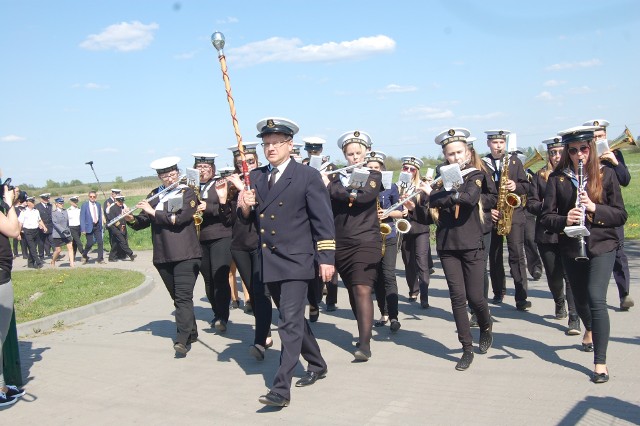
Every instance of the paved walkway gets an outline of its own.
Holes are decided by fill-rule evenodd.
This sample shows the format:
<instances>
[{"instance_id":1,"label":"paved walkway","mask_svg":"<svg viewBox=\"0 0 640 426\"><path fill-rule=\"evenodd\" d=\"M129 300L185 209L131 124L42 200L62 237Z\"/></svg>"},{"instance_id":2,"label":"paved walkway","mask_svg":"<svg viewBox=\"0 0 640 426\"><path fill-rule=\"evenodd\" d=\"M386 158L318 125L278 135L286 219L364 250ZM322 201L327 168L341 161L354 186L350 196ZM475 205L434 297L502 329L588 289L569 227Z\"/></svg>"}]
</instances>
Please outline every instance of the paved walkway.
<instances>
[{"instance_id":1,"label":"paved walkway","mask_svg":"<svg viewBox=\"0 0 640 426\"><path fill-rule=\"evenodd\" d=\"M208 323L212 316L201 279L197 282L196 313L201 336L186 358L175 360L171 342L175 332L172 303L151 263L151 252L140 252L137 261L103 265L135 269L152 277L157 283L148 295L132 303L46 334L21 338L20 348L27 395L13 407L0 412L0 419L7 424L87 425L140 424L158 425L253 424L472 424L536 425L549 424L640 424L640 305L621 313L613 280L609 288L611 332L608 357L611 379L608 384L594 385L589 380L594 355L580 351L581 336L565 336L565 322L552 319L554 305L544 280L530 283L531 312L523 313L515 311L512 282L508 280L509 292L503 305L493 307L495 343L487 355L477 355L469 371L457 372L453 367L461 354L442 270L437 268L430 287L431 308L424 310L408 300L403 271L399 271L401 330L393 336L387 328L374 330L373 356L368 363L354 363L351 353L357 330L344 288L339 289L339 311L321 314L319 322L312 325L330 369L327 377L308 388L293 388L291 406L281 410L264 407L256 401L271 382L279 361L279 349L270 349L264 362L257 362L246 352L253 335L253 318L239 310L232 311L229 329L225 336L213 332ZM640 273L640 244L631 243L628 252L633 277ZM631 291L640 303L638 283L634 280ZM280 347L276 331L274 348ZM23 268L19 258L15 269ZM473 329L476 342L479 330ZM304 374L301 366L296 376Z\"/></svg>"}]
</instances>

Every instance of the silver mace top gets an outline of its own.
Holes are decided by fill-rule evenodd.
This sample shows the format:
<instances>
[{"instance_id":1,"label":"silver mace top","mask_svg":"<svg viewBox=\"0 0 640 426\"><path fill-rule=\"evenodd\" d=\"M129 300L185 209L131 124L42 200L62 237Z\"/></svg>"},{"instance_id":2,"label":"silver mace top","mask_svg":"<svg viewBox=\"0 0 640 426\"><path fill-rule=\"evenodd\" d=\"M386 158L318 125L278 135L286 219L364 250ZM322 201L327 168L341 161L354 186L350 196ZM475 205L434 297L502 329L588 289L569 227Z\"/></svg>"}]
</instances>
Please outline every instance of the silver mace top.
<instances>
[{"instance_id":1,"label":"silver mace top","mask_svg":"<svg viewBox=\"0 0 640 426\"><path fill-rule=\"evenodd\" d=\"M220 53L222 53L225 44L225 40L224 35L220 32L214 32L211 37L211 41L216 50Z\"/></svg>"}]
</instances>

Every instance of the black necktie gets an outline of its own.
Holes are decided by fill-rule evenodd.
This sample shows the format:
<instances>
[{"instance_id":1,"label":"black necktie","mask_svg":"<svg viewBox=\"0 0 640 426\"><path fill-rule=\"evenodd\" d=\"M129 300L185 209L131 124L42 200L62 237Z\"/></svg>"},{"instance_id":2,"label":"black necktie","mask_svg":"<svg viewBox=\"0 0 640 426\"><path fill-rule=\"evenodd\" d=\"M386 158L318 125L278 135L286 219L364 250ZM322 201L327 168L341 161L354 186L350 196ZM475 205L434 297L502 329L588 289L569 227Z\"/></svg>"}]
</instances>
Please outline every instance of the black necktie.
<instances>
[{"instance_id":1,"label":"black necktie","mask_svg":"<svg viewBox=\"0 0 640 426\"><path fill-rule=\"evenodd\" d=\"M270 173L270 176L268 184L268 188L271 189L275 183L276 179L276 174L278 173L278 169L275 167L273 167Z\"/></svg>"}]
</instances>

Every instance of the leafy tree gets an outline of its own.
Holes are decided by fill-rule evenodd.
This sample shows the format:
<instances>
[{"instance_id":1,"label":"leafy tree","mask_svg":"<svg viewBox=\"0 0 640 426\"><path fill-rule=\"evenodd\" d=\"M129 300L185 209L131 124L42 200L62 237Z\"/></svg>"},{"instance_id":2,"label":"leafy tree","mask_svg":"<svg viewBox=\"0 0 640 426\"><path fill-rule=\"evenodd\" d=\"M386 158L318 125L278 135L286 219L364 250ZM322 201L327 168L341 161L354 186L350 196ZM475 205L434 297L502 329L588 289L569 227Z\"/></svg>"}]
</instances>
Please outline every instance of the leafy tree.
<instances>
[{"instance_id":1,"label":"leafy tree","mask_svg":"<svg viewBox=\"0 0 640 426\"><path fill-rule=\"evenodd\" d=\"M122 183L124 182L122 177L120 176L116 176L115 179L115 183Z\"/></svg>"}]
</instances>

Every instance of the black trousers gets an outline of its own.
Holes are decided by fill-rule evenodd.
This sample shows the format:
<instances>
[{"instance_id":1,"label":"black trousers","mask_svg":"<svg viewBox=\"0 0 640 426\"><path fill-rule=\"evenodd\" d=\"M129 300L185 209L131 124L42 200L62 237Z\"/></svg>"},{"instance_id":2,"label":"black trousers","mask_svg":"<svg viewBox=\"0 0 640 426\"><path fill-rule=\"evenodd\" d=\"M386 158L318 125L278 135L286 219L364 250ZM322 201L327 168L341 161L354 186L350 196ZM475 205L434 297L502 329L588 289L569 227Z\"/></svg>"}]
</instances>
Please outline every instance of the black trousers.
<instances>
[{"instance_id":1,"label":"black trousers","mask_svg":"<svg viewBox=\"0 0 640 426\"><path fill-rule=\"evenodd\" d=\"M491 319L487 301L483 293L483 277L482 272L485 268L484 249L474 249L472 250L442 250L438 252L449 289L453 315L456 325L459 340L465 350L470 350L472 346L472 339L469 319L466 308L467 300L477 318L481 331L489 328Z\"/></svg>"},{"instance_id":2,"label":"black trousers","mask_svg":"<svg viewBox=\"0 0 640 426\"><path fill-rule=\"evenodd\" d=\"M396 276L395 272L397 260L397 237L386 238L385 245L385 253L380 262L378 268L378 272L377 279L374 286L377 304L382 315L388 315L390 319L398 319L398 289Z\"/></svg>"},{"instance_id":3,"label":"black trousers","mask_svg":"<svg viewBox=\"0 0 640 426\"><path fill-rule=\"evenodd\" d=\"M36 267L43 263L43 262L38 254L37 249L38 242L40 238L41 233L39 228L33 229L28 229L24 228L24 235L26 242L27 246L28 258L28 267Z\"/></svg>"},{"instance_id":4,"label":"black trousers","mask_svg":"<svg viewBox=\"0 0 640 426\"><path fill-rule=\"evenodd\" d=\"M255 257L255 251L235 250L231 250L232 257L240 276L246 287L249 291L249 295L244 296L249 300L253 300L253 271L255 267L254 264L257 260L253 260L252 257Z\"/></svg>"},{"instance_id":5,"label":"black trousers","mask_svg":"<svg viewBox=\"0 0 640 426\"><path fill-rule=\"evenodd\" d=\"M615 229L618 233L619 243L616 253L616 257L613 270L613 274L618 290L620 299L629 294L630 292L630 275L628 263L628 259L624 250L624 226L621 226Z\"/></svg>"},{"instance_id":6,"label":"black trousers","mask_svg":"<svg viewBox=\"0 0 640 426\"><path fill-rule=\"evenodd\" d=\"M231 241L231 237L223 238L201 242L202 254L201 272L205 283L205 289L207 297L212 306L214 316L214 320L218 319L228 321L229 317L229 307L231 299L231 290L229 284L229 275L231 260L231 253L230 249Z\"/></svg>"},{"instance_id":7,"label":"black trousers","mask_svg":"<svg viewBox=\"0 0 640 426\"><path fill-rule=\"evenodd\" d=\"M279 369L276 373L271 391L272 391L290 400L290 390L292 378L300 356L308 363L307 371L319 372L325 369L327 365L321 354L319 346L307 321L304 317L307 292L309 281L299 280L268 282L269 290L279 309L278 333L282 343Z\"/></svg>"},{"instance_id":8,"label":"black trousers","mask_svg":"<svg viewBox=\"0 0 640 426\"><path fill-rule=\"evenodd\" d=\"M535 240L536 216L525 211L524 213L525 217L524 248L526 259L526 264L529 275L534 276L534 272L537 270L541 271L543 267L543 263L541 259L541 256L538 251L538 247Z\"/></svg>"},{"instance_id":9,"label":"black trousers","mask_svg":"<svg viewBox=\"0 0 640 426\"><path fill-rule=\"evenodd\" d=\"M572 288L578 313L586 329L592 331L594 350L594 364L606 364L606 355L610 333L610 324L606 298L608 285L612 274L616 250L598 256L592 257L586 262L576 262L573 258L563 255L562 260Z\"/></svg>"},{"instance_id":10,"label":"black trousers","mask_svg":"<svg viewBox=\"0 0 640 426\"><path fill-rule=\"evenodd\" d=\"M429 231L424 233L414 234L407 233L402 236L401 250L402 258L405 266L406 280L409 287L409 296L416 296L420 294L420 302L428 302L428 289L430 280L429 267L430 235Z\"/></svg>"},{"instance_id":11,"label":"black trousers","mask_svg":"<svg viewBox=\"0 0 640 426\"><path fill-rule=\"evenodd\" d=\"M18 255L18 246L20 246L21 252L22 257L26 259L28 257L27 254L27 247L25 237L23 231L21 234L21 239L19 240L16 238L13 239L13 253L16 258Z\"/></svg>"},{"instance_id":12,"label":"black trousers","mask_svg":"<svg viewBox=\"0 0 640 426\"><path fill-rule=\"evenodd\" d=\"M260 272L260 249L251 252L252 260L252 285L253 289L251 296L255 325L254 344L265 346L266 340L270 330L272 315L272 308L271 295L268 286L262 281ZM274 300L278 307L279 300Z\"/></svg>"},{"instance_id":13,"label":"black trousers","mask_svg":"<svg viewBox=\"0 0 640 426\"><path fill-rule=\"evenodd\" d=\"M120 230L110 230L111 236L111 248L108 259L111 260L116 260L120 258L123 253L126 256L132 256L133 252L130 248L128 244L127 236L126 231L124 232Z\"/></svg>"},{"instance_id":14,"label":"black trousers","mask_svg":"<svg viewBox=\"0 0 640 426\"><path fill-rule=\"evenodd\" d=\"M156 264L155 265L174 303L177 332L176 342L181 343L186 346L190 338L195 339L198 335L194 312L193 293L200 266L201 259L189 259L184 261Z\"/></svg>"},{"instance_id":15,"label":"black trousers","mask_svg":"<svg viewBox=\"0 0 640 426\"><path fill-rule=\"evenodd\" d=\"M95 243L97 243L98 249L97 257L97 261L102 261L104 258L104 246L102 233L100 229L95 225L91 233L85 233L86 239L86 245L82 254L83 258L88 258L88 254Z\"/></svg>"},{"instance_id":16,"label":"black trousers","mask_svg":"<svg viewBox=\"0 0 640 426\"><path fill-rule=\"evenodd\" d=\"M38 253L41 258L51 255L51 248L53 247L52 232L48 229L49 233L45 233L40 230L39 238L37 245Z\"/></svg>"},{"instance_id":17,"label":"black trousers","mask_svg":"<svg viewBox=\"0 0 640 426\"><path fill-rule=\"evenodd\" d=\"M75 259L76 253L79 251L82 255L83 251L83 245L81 239L81 230L80 226L69 226L70 230L73 241L72 245L73 247L73 254Z\"/></svg>"},{"instance_id":18,"label":"black trousers","mask_svg":"<svg viewBox=\"0 0 640 426\"><path fill-rule=\"evenodd\" d=\"M528 287L524 249L524 220L519 221L515 220L512 224L511 232L507 235L508 261L515 288L515 298L516 302L526 301L527 297L527 291ZM498 235L493 229L491 240L489 258L491 283L494 295L504 295L506 292L506 279L503 261L503 236ZM516 219L517 210L514 214L514 219Z\"/></svg>"},{"instance_id":19,"label":"black trousers","mask_svg":"<svg viewBox=\"0 0 640 426\"><path fill-rule=\"evenodd\" d=\"M569 319L574 320L578 318L573 293L564 269L562 261L562 255L561 250L558 244L540 244L538 245L544 267L545 273L550 291L556 304L563 304L566 298L569 312Z\"/></svg>"}]
</instances>

